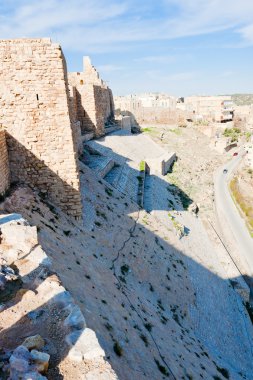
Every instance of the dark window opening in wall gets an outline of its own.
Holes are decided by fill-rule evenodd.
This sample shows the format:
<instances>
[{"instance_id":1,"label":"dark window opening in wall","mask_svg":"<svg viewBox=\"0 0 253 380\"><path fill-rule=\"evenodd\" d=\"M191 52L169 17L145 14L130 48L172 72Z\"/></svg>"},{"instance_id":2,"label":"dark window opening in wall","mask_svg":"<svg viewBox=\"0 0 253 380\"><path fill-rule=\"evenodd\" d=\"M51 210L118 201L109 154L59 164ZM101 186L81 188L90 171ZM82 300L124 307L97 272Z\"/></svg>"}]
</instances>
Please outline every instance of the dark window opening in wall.
<instances>
[{"instance_id":1,"label":"dark window opening in wall","mask_svg":"<svg viewBox=\"0 0 253 380\"><path fill-rule=\"evenodd\" d=\"M83 112L84 117L86 114L85 109Z\"/></svg>"},{"instance_id":2,"label":"dark window opening in wall","mask_svg":"<svg viewBox=\"0 0 253 380\"><path fill-rule=\"evenodd\" d=\"M80 80L80 84L83 85L83 80Z\"/></svg>"},{"instance_id":3,"label":"dark window opening in wall","mask_svg":"<svg viewBox=\"0 0 253 380\"><path fill-rule=\"evenodd\" d=\"M40 95L36 94L37 101L39 101L39 96Z\"/></svg>"}]
</instances>

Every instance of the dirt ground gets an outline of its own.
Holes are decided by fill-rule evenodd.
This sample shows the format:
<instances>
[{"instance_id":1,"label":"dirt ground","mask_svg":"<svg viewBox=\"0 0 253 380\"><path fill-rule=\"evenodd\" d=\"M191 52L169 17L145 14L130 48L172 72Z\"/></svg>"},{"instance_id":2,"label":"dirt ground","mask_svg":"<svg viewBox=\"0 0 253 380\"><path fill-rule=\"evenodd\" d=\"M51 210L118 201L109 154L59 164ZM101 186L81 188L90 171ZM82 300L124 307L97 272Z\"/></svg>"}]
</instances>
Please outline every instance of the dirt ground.
<instances>
[{"instance_id":1,"label":"dirt ground","mask_svg":"<svg viewBox=\"0 0 253 380\"><path fill-rule=\"evenodd\" d=\"M210 138L200 132L193 125L189 124L186 128L180 128L176 126L163 126L147 127L143 130L166 150L176 152L178 159L174 165L172 172L167 175L167 180L180 188L195 202L199 205L201 213L212 219L214 218L214 214L213 201L214 197L213 178L213 174L215 170L230 158L231 153L220 154L215 150L210 147Z\"/></svg>"},{"instance_id":2,"label":"dirt ground","mask_svg":"<svg viewBox=\"0 0 253 380\"><path fill-rule=\"evenodd\" d=\"M234 177L234 185L238 191L237 196L238 197L237 201L241 211L247 222L248 227L251 232L253 237L253 170L251 169L242 162L236 173Z\"/></svg>"}]
</instances>

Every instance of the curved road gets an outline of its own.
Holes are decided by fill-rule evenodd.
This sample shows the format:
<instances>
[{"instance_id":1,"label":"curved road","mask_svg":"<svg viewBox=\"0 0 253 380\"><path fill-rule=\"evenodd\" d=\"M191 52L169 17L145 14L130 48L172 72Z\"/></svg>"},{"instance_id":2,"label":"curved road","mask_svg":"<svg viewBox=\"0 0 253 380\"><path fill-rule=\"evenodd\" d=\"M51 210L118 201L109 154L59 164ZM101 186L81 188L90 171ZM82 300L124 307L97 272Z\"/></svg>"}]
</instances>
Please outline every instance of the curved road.
<instances>
[{"instance_id":1,"label":"curved road","mask_svg":"<svg viewBox=\"0 0 253 380\"><path fill-rule=\"evenodd\" d=\"M228 188L229 181L234 170L236 169L245 153L241 150L238 155L231 160L231 161L219 168L214 177L215 198L217 214L224 233L229 227L229 232L233 235L236 246L235 248L237 259L239 258L246 272L246 275L253 277L253 238L251 237L244 221L236 207L230 194ZM222 172L225 168L229 171L225 174ZM229 238L229 234L225 233L225 237Z\"/></svg>"}]
</instances>

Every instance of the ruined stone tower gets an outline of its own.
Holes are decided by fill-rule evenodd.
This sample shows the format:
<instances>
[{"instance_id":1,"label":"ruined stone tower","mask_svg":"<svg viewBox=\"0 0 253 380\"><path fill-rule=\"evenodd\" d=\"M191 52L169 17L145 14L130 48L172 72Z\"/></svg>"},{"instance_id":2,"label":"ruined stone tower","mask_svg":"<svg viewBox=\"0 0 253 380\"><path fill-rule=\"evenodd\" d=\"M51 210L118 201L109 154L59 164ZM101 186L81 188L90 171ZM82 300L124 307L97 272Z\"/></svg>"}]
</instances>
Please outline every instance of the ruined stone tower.
<instances>
[{"instance_id":1,"label":"ruined stone tower","mask_svg":"<svg viewBox=\"0 0 253 380\"><path fill-rule=\"evenodd\" d=\"M16 181L25 183L37 188L45 195L69 214L75 217L80 217L82 213L78 166L74 126L69 105L68 87L65 60L61 49L59 45L51 43L50 39L30 39L0 40L0 123L6 131L9 156L9 162L12 182Z\"/></svg>"},{"instance_id":2,"label":"ruined stone tower","mask_svg":"<svg viewBox=\"0 0 253 380\"><path fill-rule=\"evenodd\" d=\"M75 120L80 122L80 125L82 134L89 132L93 132L96 137L99 137L105 134L105 125L109 119L114 117L114 106L112 92L102 79L100 79L98 72L92 65L89 57L84 57L83 61L84 71L80 73L78 72L68 73L69 83L72 88L73 103L73 107L76 111Z\"/></svg>"}]
</instances>

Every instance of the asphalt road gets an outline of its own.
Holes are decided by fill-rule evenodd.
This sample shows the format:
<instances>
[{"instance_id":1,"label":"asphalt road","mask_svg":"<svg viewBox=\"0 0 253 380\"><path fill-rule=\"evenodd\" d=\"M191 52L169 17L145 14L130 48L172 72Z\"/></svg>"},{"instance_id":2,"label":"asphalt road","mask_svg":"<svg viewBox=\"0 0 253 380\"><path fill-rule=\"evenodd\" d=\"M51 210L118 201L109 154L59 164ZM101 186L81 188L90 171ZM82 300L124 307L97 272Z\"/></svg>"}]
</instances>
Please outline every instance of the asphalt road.
<instances>
[{"instance_id":1,"label":"asphalt road","mask_svg":"<svg viewBox=\"0 0 253 380\"><path fill-rule=\"evenodd\" d=\"M232 239L236 245L235 250L238 258L239 257L242 264L246 271L246 274L253 277L253 238L251 237L244 221L236 207L228 189L228 184L232 174L239 164L243 156L244 152L240 151L238 155L225 165L218 169L214 177L215 199L218 217L223 231L226 231L225 236L226 239L232 238L231 233L234 239ZM222 172L225 168L229 171L226 174Z\"/></svg>"}]
</instances>

